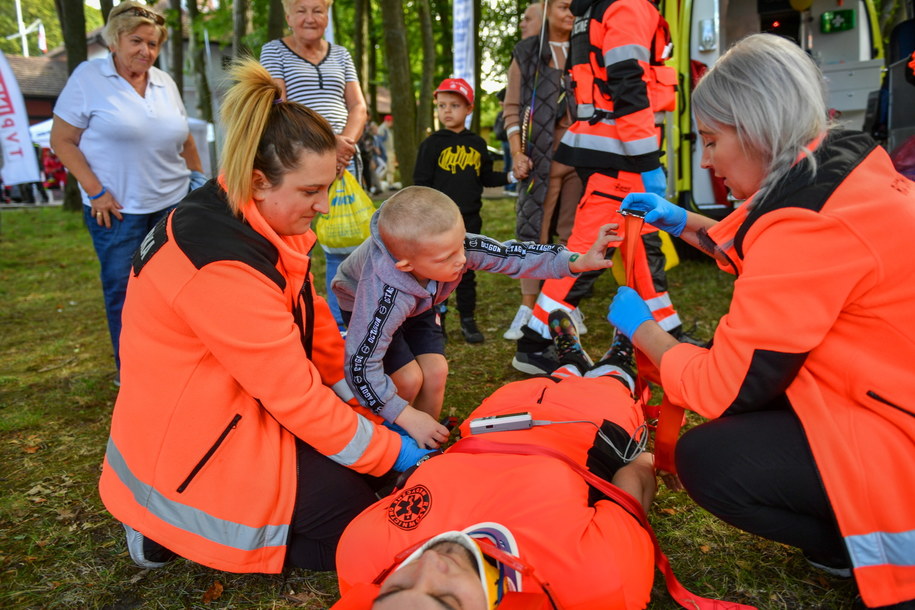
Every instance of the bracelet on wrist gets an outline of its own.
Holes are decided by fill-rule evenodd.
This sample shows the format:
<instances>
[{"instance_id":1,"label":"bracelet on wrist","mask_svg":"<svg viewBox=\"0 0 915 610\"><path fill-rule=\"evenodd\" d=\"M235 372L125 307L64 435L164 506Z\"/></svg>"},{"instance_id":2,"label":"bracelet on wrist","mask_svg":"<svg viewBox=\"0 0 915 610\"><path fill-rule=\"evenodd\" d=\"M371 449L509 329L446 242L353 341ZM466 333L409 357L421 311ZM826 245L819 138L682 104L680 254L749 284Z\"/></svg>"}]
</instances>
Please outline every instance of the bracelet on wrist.
<instances>
[{"instance_id":1,"label":"bracelet on wrist","mask_svg":"<svg viewBox=\"0 0 915 610\"><path fill-rule=\"evenodd\" d=\"M106 188L103 186L101 191L97 194L93 196L87 196L89 200L93 201L98 199L102 196L107 192Z\"/></svg>"}]
</instances>

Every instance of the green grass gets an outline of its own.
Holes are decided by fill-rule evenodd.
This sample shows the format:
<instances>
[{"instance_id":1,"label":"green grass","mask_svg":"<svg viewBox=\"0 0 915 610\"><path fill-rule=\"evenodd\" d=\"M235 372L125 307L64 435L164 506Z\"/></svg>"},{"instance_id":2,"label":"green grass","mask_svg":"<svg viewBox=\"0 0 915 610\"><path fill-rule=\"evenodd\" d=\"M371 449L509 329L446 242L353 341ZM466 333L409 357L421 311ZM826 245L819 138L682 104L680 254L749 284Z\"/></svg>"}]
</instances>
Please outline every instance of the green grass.
<instances>
[{"instance_id":1,"label":"green grass","mask_svg":"<svg viewBox=\"0 0 915 610\"><path fill-rule=\"evenodd\" d=\"M80 216L54 208L4 210L0 215L0 482L0 608L328 608L337 597L333 574L291 570L281 575L239 575L219 572L179 559L161 570L145 571L134 567L128 556L120 527L101 506L96 487L116 391L111 382L114 372L98 277L98 264ZM697 594L753 604L761 608L848 609L855 590L851 583L826 578L808 567L797 551L740 532L712 518L682 494L662 488L649 516L680 580ZM478 322L488 340L474 347L460 341L454 319L448 319L452 340L447 347L451 370L445 410L463 417L496 387L524 377L509 366L515 345L500 338L519 304L517 281L482 272L478 277ZM700 338L710 338L718 318L726 311L732 281L709 263L690 260L669 272L671 294L685 322ZM616 283L605 273L582 306L590 330L583 342L596 356L610 343L610 327L603 319ZM484 232L500 239L511 237L513 211L511 199L488 199L484 207ZM675 608L658 574L651 609ZM324 273L320 254L315 257L316 274Z\"/></svg>"}]
</instances>

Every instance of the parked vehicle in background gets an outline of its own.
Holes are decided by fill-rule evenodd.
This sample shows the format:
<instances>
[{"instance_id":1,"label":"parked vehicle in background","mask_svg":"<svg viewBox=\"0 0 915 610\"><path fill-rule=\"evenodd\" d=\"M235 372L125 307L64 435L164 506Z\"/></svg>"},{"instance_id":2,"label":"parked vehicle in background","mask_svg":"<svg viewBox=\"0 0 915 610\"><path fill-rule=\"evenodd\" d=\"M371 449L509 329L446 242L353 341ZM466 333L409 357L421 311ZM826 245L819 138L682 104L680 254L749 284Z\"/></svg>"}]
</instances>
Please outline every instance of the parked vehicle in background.
<instances>
[{"instance_id":1,"label":"parked vehicle in background","mask_svg":"<svg viewBox=\"0 0 915 610\"><path fill-rule=\"evenodd\" d=\"M791 38L811 54L826 75L829 85L829 104L836 117L851 129L863 129L870 95L880 89L885 60L883 46L873 0L680 0L663 0L662 10L670 25L675 46L672 60L668 63L678 69L680 87L677 110L669 115L665 125L666 154L670 198L684 207L718 218L723 217L733 209L734 202L721 182L700 166L701 148L690 106L690 94L699 78L731 44L747 35L758 32L770 32Z\"/></svg>"}]
</instances>

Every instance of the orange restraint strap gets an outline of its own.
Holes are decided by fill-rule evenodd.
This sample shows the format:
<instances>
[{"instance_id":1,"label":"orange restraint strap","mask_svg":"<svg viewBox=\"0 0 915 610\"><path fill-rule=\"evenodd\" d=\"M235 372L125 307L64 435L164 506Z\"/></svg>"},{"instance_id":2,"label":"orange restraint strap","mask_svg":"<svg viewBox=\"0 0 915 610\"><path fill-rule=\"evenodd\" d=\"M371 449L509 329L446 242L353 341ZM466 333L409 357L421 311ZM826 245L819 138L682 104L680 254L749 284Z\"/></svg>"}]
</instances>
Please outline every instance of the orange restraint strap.
<instances>
[{"instance_id":1,"label":"orange restraint strap","mask_svg":"<svg viewBox=\"0 0 915 610\"><path fill-rule=\"evenodd\" d=\"M629 494L593 473L561 452L549 447L527 444L500 443L473 437L469 437L458 441L447 452L478 454L499 453L517 455L543 455L562 461L578 474L590 485L605 495L632 515L650 535L655 551L655 564L664 576L668 592L675 601L685 608L696 610L755 610L755 607L732 602L704 598L691 593L678 581L666 556L663 552L641 504Z\"/></svg>"},{"instance_id":2,"label":"orange restraint strap","mask_svg":"<svg viewBox=\"0 0 915 610\"><path fill-rule=\"evenodd\" d=\"M674 453L684 415L684 409L673 404L664 395L660 407L647 404L650 397L650 387L648 383L650 379L659 380L660 375L658 370L643 352L635 349L635 360L637 369L636 388L636 396L641 402L646 419L657 419L654 442L655 464L656 470L676 474ZM631 214L624 214L625 224L625 235L622 246L627 284L640 295L644 294L634 272L635 250L640 245L643 217Z\"/></svg>"}]
</instances>

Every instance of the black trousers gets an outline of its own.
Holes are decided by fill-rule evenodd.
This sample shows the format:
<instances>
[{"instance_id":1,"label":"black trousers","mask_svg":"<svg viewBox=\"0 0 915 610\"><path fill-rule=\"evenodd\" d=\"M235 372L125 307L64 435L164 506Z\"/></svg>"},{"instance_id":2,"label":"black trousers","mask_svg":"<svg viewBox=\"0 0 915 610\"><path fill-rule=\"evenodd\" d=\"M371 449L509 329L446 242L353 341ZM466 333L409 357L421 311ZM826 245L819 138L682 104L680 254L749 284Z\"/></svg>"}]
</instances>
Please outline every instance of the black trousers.
<instances>
[{"instance_id":1,"label":"black trousers","mask_svg":"<svg viewBox=\"0 0 915 610\"><path fill-rule=\"evenodd\" d=\"M334 462L305 443L297 440L298 481L296 501L291 528L286 560L287 565L311 570L326 571L335 570L335 554L338 541L344 529L355 516L378 499L375 494L376 479L358 473Z\"/></svg>"},{"instance_id":2,"label":"black trousers","mask_svg":"<svg viewBox=\"0 0 915 610\"><path fill-rule=\"evenodd\" d=\"M456 290L456 295L457 307L460 317L473 317L475 313L476 299L476 287L475 272L472 270L465 272ZM472 213L462 213L465 226L465 231L479 234L482 229L482 218L480 212L479 211Z\"/></svg>"},{"instance_id":3,"label":"black trousers","mask_svg":"<svg viewBox=\"0 0 915 610\"><path fill-rule=\"evenodd\" d=\"M701 506L724 521L742 530L801 549L810 557L830 565L849 565L847 554L831 507L801 425L793 410L787 408L726 415L693 428L683 435L676 446L676 463L680 478L690 496Z\"/></svg>"}]
</instances>

